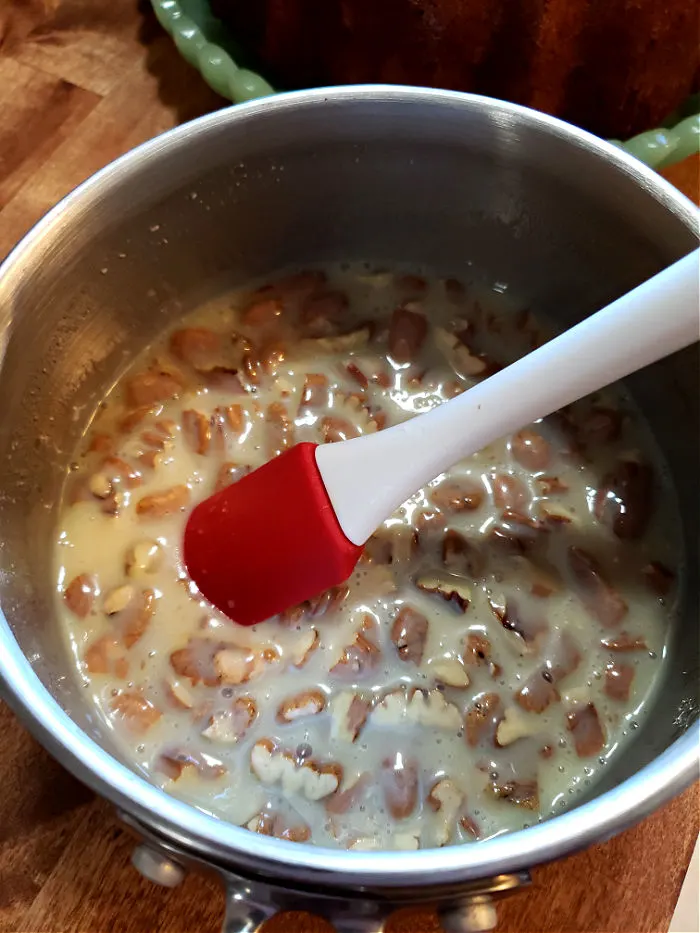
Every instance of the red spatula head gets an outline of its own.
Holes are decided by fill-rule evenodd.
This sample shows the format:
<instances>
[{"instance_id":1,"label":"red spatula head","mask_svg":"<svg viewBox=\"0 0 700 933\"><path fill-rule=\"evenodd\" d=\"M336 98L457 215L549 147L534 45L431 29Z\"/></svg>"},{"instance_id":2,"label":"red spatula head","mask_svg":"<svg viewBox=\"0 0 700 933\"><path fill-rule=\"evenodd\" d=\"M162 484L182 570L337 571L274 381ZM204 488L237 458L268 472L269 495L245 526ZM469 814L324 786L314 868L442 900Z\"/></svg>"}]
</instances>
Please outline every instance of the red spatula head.
<instances>
[{"instance_id":1,"label":"red spatula head","mask_svg":"<svg viewBox=\"0 0 700 933\"><path fill-rule=\"evenodd\" d=\"M236 623L243 625L255 624L348 579L363 549L352 543L341 529L316 464L314 444L302 443L197 505L189 517L185 530L183 554L188 572L204 596Z\"/></svg>"}]
</instances>

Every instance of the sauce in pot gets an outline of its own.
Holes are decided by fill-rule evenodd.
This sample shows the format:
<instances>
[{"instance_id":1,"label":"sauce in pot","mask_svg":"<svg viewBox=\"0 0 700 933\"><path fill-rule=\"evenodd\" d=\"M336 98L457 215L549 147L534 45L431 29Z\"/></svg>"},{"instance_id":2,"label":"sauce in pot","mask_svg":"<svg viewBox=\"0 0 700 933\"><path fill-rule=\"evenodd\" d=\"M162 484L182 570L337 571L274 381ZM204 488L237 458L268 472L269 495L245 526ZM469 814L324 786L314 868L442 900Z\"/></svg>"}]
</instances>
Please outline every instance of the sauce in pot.
<instances>
[{"instance_id":1,"label":"sauce in pot","mask_svg":"<svg viewBox=\"0 0 700 933\"><path fill-rule=\"evenodd\" d=\"M343 266L297 273L255 290L239 290L196 310L137 359L102 403L85 436L66 484L56 548L57 601L75 667L99 716L108 724L126 760L165 790L222 819L280 838L355 849L415 849L479 840L532 824L576 802L635 732L660 680L674 613L681 549L676 500L647 428L622 390L614 389L582 401L466 459L416 493L371 538L353 576L344 584L253 628L236 627L202 598L182 566L180 547L189 508L297 441L334 442L395 425L465 390L546 339L531 313L510 308L504 296L418 275Z\"/></svg>"}]
</instances>

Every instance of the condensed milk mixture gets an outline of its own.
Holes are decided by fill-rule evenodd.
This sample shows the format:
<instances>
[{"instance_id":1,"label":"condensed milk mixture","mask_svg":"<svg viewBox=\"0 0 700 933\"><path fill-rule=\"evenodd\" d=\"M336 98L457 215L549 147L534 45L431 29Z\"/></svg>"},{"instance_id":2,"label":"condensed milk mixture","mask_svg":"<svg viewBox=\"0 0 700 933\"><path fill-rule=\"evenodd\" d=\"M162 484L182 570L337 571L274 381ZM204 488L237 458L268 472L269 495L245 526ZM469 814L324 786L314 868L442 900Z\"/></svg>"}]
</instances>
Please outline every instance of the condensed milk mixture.
<instances>
[{"instance_id":1,"label":"condensed milk mixture","mask_svg":"<svg viewBox=\"0 0 700 933\"><path fill-rule=\"evenodd\" d=\"M237 627L201 597L182 565L181 546L187 515L195 504L300 440L330 443L383 429L439 405L535 347L546 339L530 312L513 310L503 296L445 281L357 266L298 272L259 288L237 291L195 311L137 358L97 410L67 479L56 545L56 596L76 672L128 763L166 791L231 823L291 841L354 849L417 849L481 840L535 823L574 803L623 750L651 704L671 633L681 555L676 501L647 429L622 391L590 397L469 457L416 493L371 538L350 580L253 628Z\"/></svg>"}]
</instances>

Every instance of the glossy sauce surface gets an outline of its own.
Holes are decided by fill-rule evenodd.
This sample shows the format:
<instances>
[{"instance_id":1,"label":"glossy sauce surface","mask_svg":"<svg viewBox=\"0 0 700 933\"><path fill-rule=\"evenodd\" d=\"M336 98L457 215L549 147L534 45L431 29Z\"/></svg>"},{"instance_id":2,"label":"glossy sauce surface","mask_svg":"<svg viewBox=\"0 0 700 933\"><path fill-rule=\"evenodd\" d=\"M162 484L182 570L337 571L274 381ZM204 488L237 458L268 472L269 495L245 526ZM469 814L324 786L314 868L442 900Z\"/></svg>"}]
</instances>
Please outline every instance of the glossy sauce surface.
<instances>
[{"instance_id":1,"label":"glossy sauce surface","mask_svg":"<svg viewBox=\"0 0 700 933\"><path fill-rule=\"evenodd\" d=\"M78 677L130 763L172 794L235 824L296 841L351 848L423 848L481 839L531 824L574 802L633 735L659 680L672 623L681 553L675 500L652 440L629 400L615 389L590 398L470 457L411 497L371 539L348 584L251 629L238 628L200 597L181 564L180 545L189 507L297 441L331 442L382 429L438 405L546 339L531 313L514 308L498 293L414 275L344 267L293 274L260 289L234 292L195 311L136 360L98 410L68 477L56 548L57 600Z\"/></svg>"}]
</instances>

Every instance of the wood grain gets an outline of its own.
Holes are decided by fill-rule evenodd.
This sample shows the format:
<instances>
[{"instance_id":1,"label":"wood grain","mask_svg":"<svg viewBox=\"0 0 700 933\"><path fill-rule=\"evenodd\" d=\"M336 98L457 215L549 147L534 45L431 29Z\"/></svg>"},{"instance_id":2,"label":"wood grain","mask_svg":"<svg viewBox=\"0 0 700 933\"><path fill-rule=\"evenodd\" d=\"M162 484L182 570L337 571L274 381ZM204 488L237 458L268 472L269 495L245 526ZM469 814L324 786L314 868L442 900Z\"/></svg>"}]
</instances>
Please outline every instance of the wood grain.
<instances>
[{"instance_id":1,"label":"wood grain","mask_svg":"<svg viewBox=\"0 0 700 933\"><path fill-rule=\"evenodd\" d=\"M0 0L0 257L55 202L102 165L145 139L223 104L179 57L145 5L131 0ZM0 933L82 933L107 930L122 933L209 933L220 929L224 894L212 878L190 876L173 892L154 887L139 877L128 862L133 840L120 829L109 806L86 790L47 755L0 702ZM637 827L608 842L559 863L535 870L533 888L502 903L499 930L503 933L662 933L667 929L698 831L698 790L696 786ZM438 921L430 910L401 911L389 924L389 933L439 933ZM264 933L329 933L328 923L302 915L285 915L270 921Z\"/></svg>"}]
</instances>

